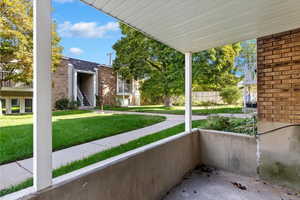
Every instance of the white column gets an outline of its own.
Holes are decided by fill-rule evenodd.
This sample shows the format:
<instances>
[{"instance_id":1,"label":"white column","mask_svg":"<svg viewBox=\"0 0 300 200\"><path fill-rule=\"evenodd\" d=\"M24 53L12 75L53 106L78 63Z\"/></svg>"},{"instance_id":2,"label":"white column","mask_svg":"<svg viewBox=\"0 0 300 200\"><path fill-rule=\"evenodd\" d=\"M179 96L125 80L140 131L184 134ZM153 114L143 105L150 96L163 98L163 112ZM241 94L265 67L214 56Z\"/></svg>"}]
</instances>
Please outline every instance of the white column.
<instances>
[{"instance_id":1,"label":"white column","mask_svg":"<svg viewBox=\"0 0 300 200\"><path fill-rule=\"evenodd\" d=\"M96 103L96 95L98 95L98 69L95 69L95 72L93 76L93 105L94 107L97 106Z\"/></svg>"},{"instance_id":2,"label":"white column","mask_svg":"<svg viewBox=\"0 0 300 200\"><path fill-rule=\"evenodd\" d=\"M1 98L0 100L0 116L4 115L3 114L2 103Z\"/></svg>"},{"instance_id":3,"label":"white column","mask_svg":"<svg viewBox=\"0 0 300 200\"><path fill-rule=\"evenodd\" d=\"M11 106L12 104L11 105L12 101L11 103L11 98L7 97L6 99L5 97L5 102L6 114L11 114L12 112Z\"/></svg>"},{"instance_id":4,"label":"white column","mask_svg":"<svg viewBox=\"0 0 300 200\"><path fill-rule=\"evenodd\" d=\"M77 76L78 74L76 70L74 70L73 77L74 75L73 80L73 86L74 88L73 89L74 101L77 101L77 85L78 87L77 80Z\"/></svg>"},{"instance_id":5,"label":"white column","mask_svg":"<svg viewBox=\"0 0 300 200\"><path fill-rule=\"evenodd\" d=\"M192 63L192 53L190 52L186 53L185 54L185 131L187 132L191 132L192 128L192 111L191 107L192 101Z\"/></svg>"},{"instance_id":6,"label":"white column","mask_svg":"<svg viewBox=\"0 0 300 200\"><path fill-rule=\"evenodd\" d=\"M73 65L69 63L68 66L68 98L71 100L75 100L71 98L73 98L73 86L72 88L73 84Z\"/></svg>"},{"instance_id":7,"label":"white column","mask_svg":"<svg viewBox=\"0 0 300 200\"><path fill-rule=\"evenodd\" d=\"M25 99L26 98L22 97L18 100L20 100L20 113L25 113Z\"/></svg>"},{"instance_id":8,"label":"white column","mask_svg":"<svg viewBox=\"0 0 300 200\"><path fill-rule=\"evenodd\" d=\"M34 187L36 191L49 187L52 182L52 142L51 101L51 90L52 92L51 83L51 0L33 0L34 16L34 28L33 41L34 45L33 52L33 69L34 73L33 75L34 79L33 81L34 85L33 112L33 120L34 125L33 128L34 136L33 171Z\"/></svg>"}]
</instances>

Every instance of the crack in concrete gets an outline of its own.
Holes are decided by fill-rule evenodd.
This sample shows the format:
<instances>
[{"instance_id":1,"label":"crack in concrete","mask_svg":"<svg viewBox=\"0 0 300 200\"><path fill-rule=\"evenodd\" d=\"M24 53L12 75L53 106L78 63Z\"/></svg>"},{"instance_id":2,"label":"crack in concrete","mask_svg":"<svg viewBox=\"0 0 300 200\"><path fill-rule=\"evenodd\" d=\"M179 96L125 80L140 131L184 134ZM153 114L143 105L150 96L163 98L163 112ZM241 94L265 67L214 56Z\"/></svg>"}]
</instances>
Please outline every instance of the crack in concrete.
<instances>
[{"instance_id":1,"label":"crack in concrete","mask_svg":"<svg viewBox=\"0 0 300 200\"><path fill-rule=\"evenodd\" d=\"M17 161L16 164L21 168L28 172L28 173L33 174L31 171L24 167Z\"/></svg>"}]
</instances>

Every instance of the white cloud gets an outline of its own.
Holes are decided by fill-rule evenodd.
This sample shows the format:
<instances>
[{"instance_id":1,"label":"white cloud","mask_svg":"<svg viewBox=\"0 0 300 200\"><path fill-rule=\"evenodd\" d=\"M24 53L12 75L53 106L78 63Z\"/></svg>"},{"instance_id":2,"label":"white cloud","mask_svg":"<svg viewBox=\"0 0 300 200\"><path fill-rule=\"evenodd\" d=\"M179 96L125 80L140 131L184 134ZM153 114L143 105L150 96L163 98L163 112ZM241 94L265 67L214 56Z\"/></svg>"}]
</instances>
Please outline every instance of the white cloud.
<instances>
[{"instance_id":1,"label":"white cloud","mask_svg":"<svg viewBox=\"0 0 300 200\"><path fill-rule=\"evenodd\" d=\"M79 48L73 47L74 48L70 48L69 50L72 54L77 55L81 55L83 52L83 50Z\"/></svg>"},{"instance_id":2,"label":"white cloud","mask_svg":"<svg viewBox=\"0 0 300 200\"><path fill-rule=\"evenodd\" d=\"M95 22L81 22L72 24L71 22L67 21L66 20L63 24L59 24L58 29L59 34L63 37L75 37L94 38L101 38L105 36L108 32L113 31L118 31L119 29L119 24L116 22L108 22L107 24L103 25L99 25Z\"/></svg>"},{"instance_id":3,"label":"white cloud","mask_svg":"<svg viewBox=\"0 0 300 200\"><path fill-rule=\"evenodd\" d=\"M60 3L67 3L74 2L74 0L54 0L55 2Z\"/></svg>"}]
</instances>

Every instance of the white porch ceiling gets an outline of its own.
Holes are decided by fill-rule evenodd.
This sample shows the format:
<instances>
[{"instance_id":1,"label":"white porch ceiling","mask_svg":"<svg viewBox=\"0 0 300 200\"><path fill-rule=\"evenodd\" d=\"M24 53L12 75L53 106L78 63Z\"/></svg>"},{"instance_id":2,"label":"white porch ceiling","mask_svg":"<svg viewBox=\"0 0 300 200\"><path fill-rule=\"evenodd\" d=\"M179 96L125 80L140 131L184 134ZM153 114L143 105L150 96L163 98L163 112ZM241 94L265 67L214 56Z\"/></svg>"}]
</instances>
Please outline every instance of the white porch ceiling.
<instances>
[{"instance_id":1,"label":"white porch ceiling","mask_svg":"<svg viewBox=\"0 0 300 200\"><path fill-rule=\"evenodd\" d=\"M251 39L296 28L300 28L300 0L81 0L84 2L131 26L153 38L174 48L182 52L196 52L207 49L244 40Z\"/></svg>"}]
</instances>

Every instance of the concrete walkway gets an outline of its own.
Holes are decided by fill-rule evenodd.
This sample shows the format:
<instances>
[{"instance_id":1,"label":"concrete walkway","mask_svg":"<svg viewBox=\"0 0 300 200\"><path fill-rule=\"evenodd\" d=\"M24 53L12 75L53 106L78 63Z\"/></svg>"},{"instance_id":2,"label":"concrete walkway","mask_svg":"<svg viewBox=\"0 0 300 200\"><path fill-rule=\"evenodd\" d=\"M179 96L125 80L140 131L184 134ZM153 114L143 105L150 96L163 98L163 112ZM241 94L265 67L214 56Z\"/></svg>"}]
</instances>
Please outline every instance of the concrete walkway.
<instances>
[{"instance_id":1,"label":"concrete walkway","mask_svg":"<svg viewBox=\"0 0 300 200\"><path fill-rule=\"evenodd\" d=\"M184 122L184 115L159 114L153 113L124 112L108 111L106 113L138 114L141 115L150 115L165 116L166 120L162 122L143 128L127 132L113 136L93 141L61 150L59 151L53 152L52 156L53 160L53 169L59 168L59 167L67 164L73 161L78 160L110 148L123 144L141 137L147 135L169 128ZM0 190L7 188L12 185L15 185L31 177L32 177L32 168L33 162L32 158L14 162L8 164L0 165ZM198 120L207 118L207 116L193 116L193 120ZM247 115L239 114L229 115L229 116L240 117L247 117Z\"/></svg>"}]
</instances>

